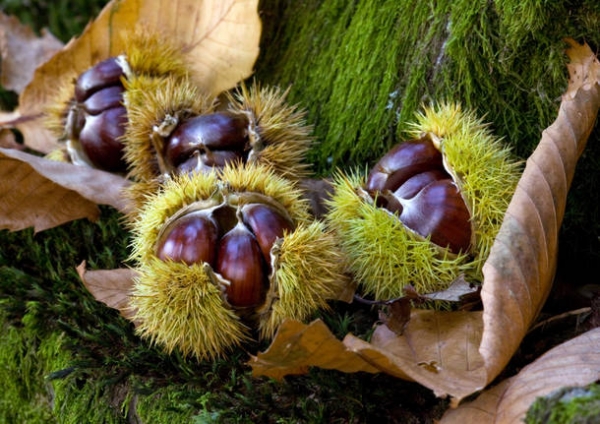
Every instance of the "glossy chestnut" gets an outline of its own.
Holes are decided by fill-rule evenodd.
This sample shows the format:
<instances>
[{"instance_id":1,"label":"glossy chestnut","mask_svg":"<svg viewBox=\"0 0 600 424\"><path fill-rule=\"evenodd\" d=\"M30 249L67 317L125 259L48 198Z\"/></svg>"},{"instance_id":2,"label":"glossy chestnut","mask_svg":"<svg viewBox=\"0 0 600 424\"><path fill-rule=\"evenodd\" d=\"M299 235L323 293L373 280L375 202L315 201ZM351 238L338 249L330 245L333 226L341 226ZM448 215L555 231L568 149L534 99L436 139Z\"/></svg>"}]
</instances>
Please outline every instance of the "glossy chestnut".
<instances>
[{"instance_id":1,"label":"glossy chestnut","mask_svg":"<svg viewBox=\"0 0 600 424\"><path fill-rule=\"evenodd\" d=\"M394 191L409 178L419 173L434 170L443 170L442 155L428 138L425 137L417 140L409 140L397 145L385 155L378 162L369 173L365 188L370 194L379 191L390 190Z\"/></svg>"},{"instance_id":2,"label":"glossy chestnut","mask_svg":"<svg viewBox=\"0 0 600 424\"><path fill-rule=\"evenodd\" d=\"M214 267L216 256L216 247L219 234L219 230L215 221L210 217L205 214L199 213L191 213L176 220L165 232L159 239L156 249L156 256L163 261L170 260L177 262L183 262L189 265L205 262Z\"/></svg>"},{"instance_id":3,"label":"glossy chestnut","mask_svg":"<svg viewBox=\"0 0 600 424\"><path fill-rule=\"evenodd\" d=\"M274 243L277 239L283 237L285 233L293 231L294 225L289 218L286 217L269 205L258 203L251 203L243 206L241 210L243 221L252 231L261 249L264 258L267 264L271 265L271 250Z\"/></svg>"},{"instance_id":4,"label":"glossy chestnut","mask_svg":"<svg viewBox=\"0 0 600 424\"><path fill-rule=\"evenodd\" d=\"M198 151L206 155L205 163L213 162L215 166L223 166L218 163L229 161L233 157L240 157L247 148L248 138L248 119L245 115L225 112L219 112L210 114L196 116L180 123L165 141L163 155L169 165L176 168L186 161ZM218 157L220 151L231 151L235 154L224 153ZM217 155L217 157L211 157L207 152Z\"/></svg>"},{"instance_id":5,"label":"glossy chestnut","mask_svg":"<svg viewBox=\"0 0 600 424\"><path fill-rule=\"evenodd\" d=\"M459 190L449 173L445 170L441 153L428 137L404 142L396 146L378 162L368 176L365 188L370 195L375 198L376 205L398 215L401 222L409 229L424 237L430 237L431 241L437 245L449 249L452 253L466 252L470 248L472 236L472 228L470 220L470 213Z\"/></svg>"},{"instance_id":6,"label":"glossy chestnut","mask_svg":"<svg viewBox=\"0 0 600 424\"><path fill-rule=\"evenodd\" d=\"M267 286L266 281L265 264L260 247L254 236L241 221L232 229L223 236L219 243L216 267L217 272L230 283L226 290L227 300L233 307L249 307L256 306L263 302Z\"/></svg>"},{"instance_id":7,"label":"glossy chestnut","mask_svg":"<svg viewBox=\"0 0 600 424\"><path fill-rule=\"evenodd\" d=\"M69 112L66 125L66 132L72 143L80 145L88 163L97 168L111 172L125 172L127 167L123 157L123 151L124 147L121 139L124 135L127 122L127 112L123 104L123 96L124 88L121 79L125 77L121 64L121 59L117 57L111 57L95 65L81 74L76 81L74 92L75 102Z\"/></svg>"}]
</instances>

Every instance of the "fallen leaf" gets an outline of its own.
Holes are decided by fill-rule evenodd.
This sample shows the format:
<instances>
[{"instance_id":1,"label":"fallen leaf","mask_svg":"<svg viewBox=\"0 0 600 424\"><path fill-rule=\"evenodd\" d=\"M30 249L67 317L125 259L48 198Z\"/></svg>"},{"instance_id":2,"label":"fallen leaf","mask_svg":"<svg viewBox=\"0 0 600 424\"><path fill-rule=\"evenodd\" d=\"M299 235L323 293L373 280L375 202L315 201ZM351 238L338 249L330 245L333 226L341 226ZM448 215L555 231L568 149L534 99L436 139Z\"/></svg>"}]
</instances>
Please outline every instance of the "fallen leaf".
<instances>
[{"instance_id":1,"label":"fallen leaf","mask_svg":"<svg viewBox=\"0 0 600 424\"><path fill-rule=\"evenodd\" d=\"M97 300L112 308L117 309L123 317L133 321L134 312L129 306L129 299L135 274L134 270L127 268L108 270L99 270L87 271L86 264L84 260L76 269L84 285L93 296Z\"/></svg>"},{"instance_id":2,"label":"fallen leaf","mask_svg":"<svg viewBox=\"0 0 600 424\"><path fill-rule=\"evenodd\" d=\"M121 190L128 184L127 180L119 176L102 171L50 160L17 150L0 148L0 213L0 228L16 231L33 226L36 232L57 226L76 219L87 218L95 221L99 215L97 204L111 205L123 212L128 211L128 205L121 195Z\"/></svg>"},{"instance_id":3,"label":"fallen leaf","mask_svg":"<svg viewBox=\"0 0 600 424\"><path fill-rule=\"evenodd\" d=\"M46 30L42 30L42 37L37 36L31 28L20 23L17 18L0 13L0 54L1 58L0 67L0 83L5 89L20 93L31 80L34 72L37 67L49 59L59 50L63 47L63 43Z\"/></svg>"},{"instance_id":4,"label":"fallen leaf","mask_svg":"<svg viewBox=\"0 0 600 424\"><path fill-rule=\"evenodd\" d=\"M154 1L130 0L113 0L107 4L98 16L84 31L80 37L72 40L49 60L36 69L33 79L20 95L18 111L20 122L43 127L42 118L44 111L53 99L55 87L63 80L72 78L103 59L120 54L124 48L124 34L134 31L139 25L151 33L160 33L174 42L180 42L192 66L191 71L195 81L200 88L215 95L234 86L240 81L250 75L259 52L261 25L257 9L258 0L158 0ZM24 135L25 144L32 149L45 153L53 151L57 144ZM3 125L17 127L17 122L5 121Z\"/></svg>"},{"instance_id":5,"label":"fallen leaf","mask_svg":"<svg viewBox=\"0 0 600 424\"><path fill-rule=\"evenodd\" d=\"M345 342L349 348L360 352L361 357L369 357L369 362L384 372L394 375L407 374L409 378L433 390L436 395L442 397L449 394L457 398L461 398L483 388L485 384L486 373L482 359L477 350L483 329L480 312L454 312L427 310L414 310L402 336L398 335L384 325L378 326L369 344L357 338L346 339ZM381 357L376 363L371 356L374 351ZM423 364L435 364L435 372Z\"/></svg>"},{"instance_id":6,"label":"fallen leaf","mask_svg":"<svg viewBox=\"0 0 600 424\"><path fill-rule=\"evenodd\" d=\"M250 362L252 366L254 376L266 376L280 380L286 375L293 374L303 374L307 372L309 366L317 366L328 369L336 369L345 372L378 372L378 369L370 365L348 350L342 342L336 339L322 321L316 320L307 325L294 320L286 320L279 328L274 341L267 351L251 357Z\"/></svg>"},{"instance_id":7,"label":"fallen leaf","mask_svg":"<svg viewBox=\"0 0 600 424\"><path fill-rule=\"evenodd\" d=\"M57 148L58 144L56 137L46 128L42 124L41 115L36 115L22 116L18 109L11 112L0 112L0 128L5 129L13 128L20 132L28 147L39 152L48 153Z\"/></svg>"},{"instance_id":8,"label":"fallen leaf","mask_svg":"<svg viewBox=\"0 0 600 424\"><path fill-rule=\"evenodd\" d=\"M505 216L504 221L483 270L484 282L481 295L484 309L484 332L479 350L484 360L489 382L502 371L518 347L543 305L549 293L555 273L559 231L565 210L567 196L578 160L585 147L588 138L594 126L600 105L600 90L598 84L598 62L588 45L571 44L568 54L573 63L582 61L590 64L583 79L596 82L578 87L570 86L561 103L556 121L543 131L541 140L533 154L528 158L524 172Z\"/></svg>"},{"instance_id":9,"label":"fallen leaf","mask_svg":"<svg viewBox=\"0 0 600 424\"><path fill-rule=\"evenodd\" d=\"M569 70L578 74L571 76L570 84L563 97L556 121L543 132L540 143L528 160L514 196L507 210L504 221L483 269L484 279L481 295L483 312L414 311L404 333L400 337L384 325L377 326L370 344L348 334L343 342L347 349L356 355L345 355L351 363L364 361L389 374L416 381L434 391L437 396L451 395L455 404L465 397L482 389L495 379L511 358L543 305L551 287L556 265L558 233L564 215L567 194L575 171L575 167L594 126L600 104L600 89L598 85L598 71L600 64L588 46L571 41L567 52L573 65ZM296 335L290 332L276 335L273 344L279 346L296 343ZM296 364L302 363L304 367L319 365L298 353L288 365L297 372ZM259 358L266 363L274 361L277 353L269 349ZM286 372L285 363L279 361L278 373L283 376ZM422 364L436 364L433 368ZM257 376L264 370L255 370ZM329 348L323 343L322 349ZM340 364L340 369L348 364Z\"/></svg>"},{"instance_id":10,"label":"fallen leaf","mask_svg":"<svg viewBox=\"0 0 600 424\"><path fill-rule=\"evenodd\" d=\"M461 274L446 290L420 295L424 299L441 301L458 302L465 298L475 294L479 291L479 286L472 284L465 280L464 275Z\"/></svg>"},{"instance_id":11,"label":"fallen leaf","mask_svg":"<svg viewBox=\"0 0 600 424\"><path fill-rule=\"evenodd\" d=\"M401 335L403 334L407 323L410 321L411 309L411 299L407 297L403 297L393 301L387 306L386 310L380 312L379 317L380 321L396 334Z\"/></svg>"},{"instance_id":12,"label":"fallen leaf","mask_svg":"<svg viewBox=\"0 0 600 424\"><path fill-rule=\"evenodd\" d=\"M448 411L441 420L440 424L489 423L521 423L531 405L537 397L547 396L554 391L566 386L584 386L596 382L600 377L600 328L595 328L552 349L524 368L514 377L504 380L498 385L481 393L475 400L461 405L456 409Z\"/></svg>"},{"instance_id":13,"label":"fallen leaf","mask_svg":"<svg viewBox=\"0 0 600 424\"><path fill-rule=\"evenodd\" d=\"M7 129L0 129L0 148L17 149L19 150L23 148L23 146L17 142L14 134L11 130Z\"/></svg>"}]
</instances>

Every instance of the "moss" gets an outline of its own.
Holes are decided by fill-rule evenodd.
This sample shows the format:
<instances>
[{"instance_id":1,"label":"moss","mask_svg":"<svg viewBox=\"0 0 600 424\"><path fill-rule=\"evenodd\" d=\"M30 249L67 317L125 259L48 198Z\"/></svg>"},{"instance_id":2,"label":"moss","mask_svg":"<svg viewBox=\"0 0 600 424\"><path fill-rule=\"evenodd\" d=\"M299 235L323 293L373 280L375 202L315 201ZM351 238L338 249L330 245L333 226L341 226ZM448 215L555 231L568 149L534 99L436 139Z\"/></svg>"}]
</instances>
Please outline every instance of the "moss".
<instances>
[{"instance_id":1,"label":"moss","mask_svg":"<svg viewBox=\"0 0 600 424\"><path fill-rule=\"evenodd\" d=\"M209 410L207 405L211 395L210 393L204 393L192 387L187 387L179 385L173 385L161 388L150 394L140 397L136 404L136 411L138 415L143 423L169 423L173 422L186 423L197 423L195 424L218 422L219 412L214 412Z\"/></svg>"},{"instance_id":2,"label":"moss","mask_svg":"<svg viewBox=\"0 0 600 424\"><path fill-rule=\"evenodd\" d=\"M2 342L0 346L0 378L3 382L3 392L0 401L0 422L12 423L33 422L52 422L51 406L48 395L47 389L44 383L44 371L38 353L40 349L39 340L30 334L23 334L23 330L11 325L7 321L6 313L0 313L0 326L2 330Z\"/></svg>"},{"instance_id":3,"label":"moss","mask_svg":"<svg viewBox=\"0 0 600 424\"><path fill-rule=\"evenodd\" d=\"M567 387L556 391L545 397L538 398L530 407L525 418L526 424L560 424L564 423L577 424L588 424L597 423L600 416L600 385L594 384L587 387Z\"/></svg>"},{"instance_id":4,"label":"moss","mask_svg":"<svg viewBox=\"0 0 600 424\"><path fill-rule=\"evenodd\" d=\"M319 143L313 153L313 158L323 173L350 160L350 165L373 160L390 146L391 139L404 134L407 122L424 102L447 100L458 101L494 121L496 131L517 147L523 156L529 154L541 132L555 117L559 98L566 85L566 76L563 38L567 36L584 37L590 43L598 45L597 27L600 14L598 6L589 1L552 3L505 1L441 1L434 4L416 1L315 1L282 5L280 1L264 0L260 6L281 16L281 27L267 20L263 53L257 64L257 78L284 85L293 84L290 98L308 107ZM589 31L583 24L592 26Z\"/></svg>"}]
</instances>

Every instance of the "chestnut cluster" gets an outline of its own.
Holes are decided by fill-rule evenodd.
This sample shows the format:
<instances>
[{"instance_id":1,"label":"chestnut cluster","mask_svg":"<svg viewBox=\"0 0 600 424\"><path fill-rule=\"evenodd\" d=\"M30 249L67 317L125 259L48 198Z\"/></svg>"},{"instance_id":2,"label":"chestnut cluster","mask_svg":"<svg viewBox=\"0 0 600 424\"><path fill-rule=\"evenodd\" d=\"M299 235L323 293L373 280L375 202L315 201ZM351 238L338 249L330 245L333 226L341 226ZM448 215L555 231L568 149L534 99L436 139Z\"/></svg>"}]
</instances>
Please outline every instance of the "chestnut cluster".
<instances>
[{"instance_id":1,"label":"chestnut cluster","mask_svg":"<svg viewBox=\"0 0 600 424\"><path fill-rule=\"evenodd\" d=\"M74 150L83 152L85 162L90 162L94 167L111 172L124 172L127 166L123 156L124 146L121 139L124 134L127 121L127 112L123 102L124 87L122 81L125 76L123 69L124 61L123 57L112 57L98 63L81 74L75 82L74 97L74 102L68 112L66 129L69 140L73 143L77 143L80 148Z\"/></svg>"},{"instance_id":2,"label":"chestnut cluster","mask_svg":"<svg viewBox=\"0 0 600 424\"><path fill-rule=\"evenodd\" d=\"M232 307L243 308L260 306L264 301L269 285L269 276L272 271L272 261L271 250L276 240L294 230L294 224L284 211L278 210L274 206L261 203L249 203L237 207L237 213L230 205L194 211L176 218L164 229L157 242L156 254L159 259L185 263L189 265L206 263L228 283L225 290L227 301Z\"/></svg>"},{"instance_id":3,"label":"chestnut cluster","mask_svg":"<svg viewBox=\"0 0 600 424\"><path fill-rule=\"evenodd\" d=\"M180 173L189 172L210 172L214 167L223 168L226 164L240 161L244 163L251 148L249 141L249 129L250 123L247 114L222 111L193 117L179 124L163 143L162 153L167 169Z\"/></svg>"},{"instance_id":4,"label":"chestnut cluster","mask_svg":"<svg viewBox=\"0 0 600 424\"><path fill-rule=\"evenodd\" d=\"M384 155L369 173L364 189L374 198L377 205L397 214L400 220L406 227L424 237L429 237L432 242L439 246L450 249L453 253L466 252L470 247L472 235L469 211L456 184L444 167L442 155L428 136L419 139L409 140L397 145Z\"/></svg>"}]
</instances>

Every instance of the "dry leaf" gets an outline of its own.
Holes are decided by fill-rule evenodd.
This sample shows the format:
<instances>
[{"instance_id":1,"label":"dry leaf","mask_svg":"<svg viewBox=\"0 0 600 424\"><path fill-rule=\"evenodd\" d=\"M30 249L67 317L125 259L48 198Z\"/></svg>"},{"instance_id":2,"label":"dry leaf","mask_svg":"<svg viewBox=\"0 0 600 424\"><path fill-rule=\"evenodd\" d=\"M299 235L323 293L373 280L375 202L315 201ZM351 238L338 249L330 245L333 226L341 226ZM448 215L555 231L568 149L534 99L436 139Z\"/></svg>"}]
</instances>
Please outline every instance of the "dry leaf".
<instances>
[{"instance_id":1,"label":"dry leaf","mask_svg":"<svg viewBox=\"0 0 600 424\"><path fill-rule=\"evenodd\" d=\"M521 370L519 374L484 392L475 400L464 404L453 410L448 411L441 420L441 424L492 423L521 423L531 405L537 397L545 396L565 386L583 386L596 382L600 377L600 329L596 328L552 349Z\"/></svg>"},{"instance_id":2,"label":"dry leaf","mask_svg":"<svg viewBox=\"0 0 600 424\"><path fill-rule=\"evenodd\" d=\"M14 134L11 130L7 129L0 129L0 148L13 149L17 149L19 150L23 149L23 146L17 142Z\"/></svg>"},{"instance_id":3,"label":"dry leaf","mask_svg":"<svg viewBox=\"0 0 600 424\"><path fill-rule=\"evenodd\" d=\"M482 292L483 312L460 312L414 311L403 335L398 336L384 325L377 327L370 344L349 335L343 340L349 352L357 353L346 358L353 363L362 360L390 374L416 381L431 389L439 396L452 395L455 403L486 386L502 371L520 344L527 330L540 310L550 290L555 269L559 229L564 215L567 193L575 171L575 166L593 128L600 105L600 91L598 85L598 69L600 65L588 46L570 41L569 55L571 62L571 82L563 98L556 121L543 132L541 141L529 159L514 196L509 206L502 226L484 268L484 280ZM273 345L294 347L295 334L277 335ZM293 370L297 364L320 366L297 354L288 365ZM272 362L274 354L269 350L258 356L264 364ZM278 372L283 376L287 370L280 361ZM261 376L262 369L254 372Z\"/></svg>"},{"instance_id":4,"label":"dry leaf","mask_svg":"<svg viewBox=\"0 0 600 424\"><path fill-rule=\"evenodd\" d=\"M393 301L387 306L387 310L380 311L379 320L388 328L398 335L402 335L408 322L410 321L411 309L411 299L407 297L403 297Z\"/></svg>"},{"instance_id":5,"label":"dry leaf","mask_svg":"<svg viewBox=\"0 0 600 424\"><path fill-rule=\"evenodd\" d=\"M0 83L5 89L20 93L31 80L34 72L37 67L49 59L59 50L63 47L63 43L46 30L42 31L42 36L38 37L30 27L23 25L14 17L6 15L0 12L0 53L1 57L0 68Z\"/></svg>"},{"instance_id":6,"label":"dry leaf","mask_svg":"<svg viewBox=\"0 0 600 424\"><path fill-rule=\"evenodd\" d=\"M161 0L152 1L132 0L113 0L107 4L95 21L88 26L79 38L71 40L64 48L36 70L33 80L23 91L19 99L18 115L19 121L3 121L5 126L13 126L23 131L22 124L26 122L31 126L42 128L42 113L52 99L57 82L74 77L101 60L122 53L124 46L123 35L141 25L150 33L162 33L171 40L182 44L192 67L192 72L199 87L215 94L232 87L251 74L254 63L258 55L261 24L257 11L257 0ZM37 138L24 134L25 145L46 154L56 147L56 143L49 142L47 138Z\"/></svg>"},{"instance_id":7,"label":"dry leaf","mask_svg":"<svg viewBox=\"0 0 600 424\"><path fill-rule=\"evenodd\" d=\"M6 129L13 128L21 132L23 139L27 141L27 145L34 150L47 153L57 148L58 144L55 136L47 129L42 125L41 114L25 116L22 116L18 109L11 112L0 112L0 128Z\"/></svg>"},{"instance_id":8,"label":"dry leaf","mask_svg":"<svg viewBox=\"0 0 600 424\"><path fill-rule=\"evenodd\" d=\"M481 390L485 385L486 374L481 357L477 351L482 332L481 312L445 312L429 310L414 310L402 336L398 335L384 325L377 327L370 344L357 338L346 338L345 343L348 348L358 352L361 356L384 372L399 376L403 374L429 388L438 396L451 395L458 398L466 396L477 390Z\"/></svg>"},{"instance_id":9,"label":"dry leaf","mask_svg":"<svg viewBox=\"0 0 600 424\"><path fill-rule=\"evenodd\" d=\"M307 325L293 320L286 320L279 328L274 342L265 353L252 357L250 362L255 376L262 375L277 379L289 374L303 374L307 372L309 366L317 366L328 369L336 369L345 372L378 372L377 368L370 366L367 362L354 360L354 354L348 351L342 342L336 339L322 321L317 320Z\"/></svg>"},{"instance_id":10,"label":"dry leaf","mask_svg":"<svg viewBox=\"0 0 600 424\"><path fill-rule=\"evenodd\" d=\"M430 294L421 295L422 298L430 300L458 302L465 298L469 298L471 295L475 295L479 290L478 286L470 283L464 279L464 275L460 274L456 279L447 289L442 291L429 293Z\"/></svg>"},{"instance_id":11,"label":"dry leaf","mask_svg":"<svg viewBox=\"0 0 600 424\"><path fill-rule=\"evenodd\" d=\"M16 231L33 226L36 232L57 226L76 219L87 218L95 221L99 215L97 204L107 204L126 213L128 205L119 193L129 182L120 176L97 170L78 166L67 163L49 160L17 150L0 148L0 213L0 228Z\"/></svg>"},{"instance_id":12,"label":"dry leaf","mask_svg":"<svg viewBox=\"0 0 600 424\"><path fill-rule=\"evenodd\" d=\"M95 299L103 303L112 308L119 310L122 316L130 320L134 318L134 311L129 306L129 298L133 283L135 271L127 268L110 270L102 270L90 271L86 270L86 264L84 260L76 269L85 286Z\"/></svg>"}]
</instances>

